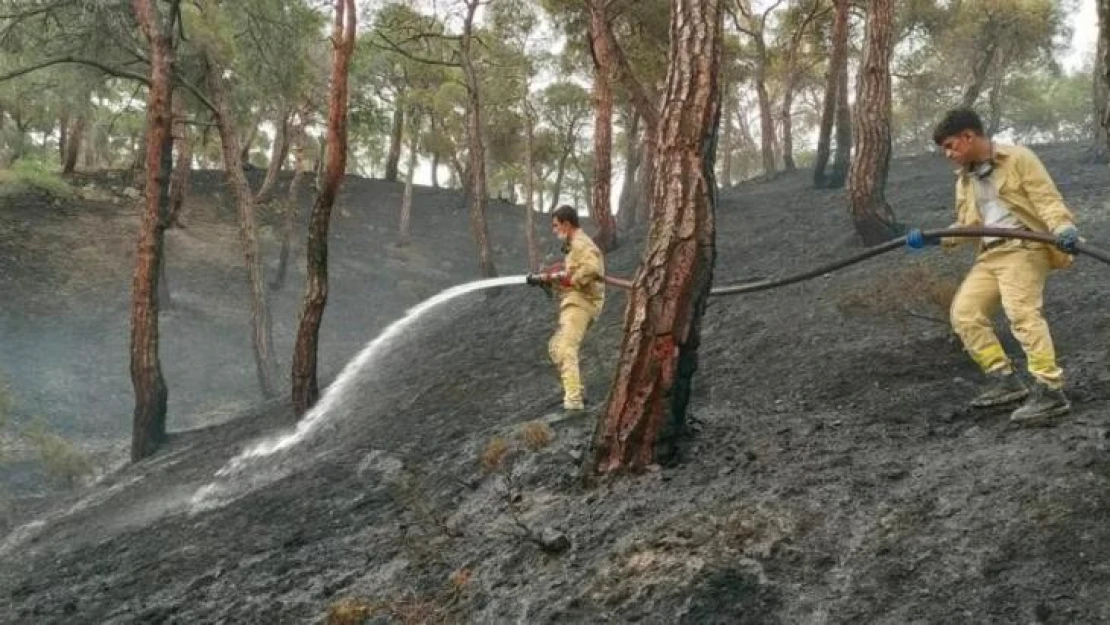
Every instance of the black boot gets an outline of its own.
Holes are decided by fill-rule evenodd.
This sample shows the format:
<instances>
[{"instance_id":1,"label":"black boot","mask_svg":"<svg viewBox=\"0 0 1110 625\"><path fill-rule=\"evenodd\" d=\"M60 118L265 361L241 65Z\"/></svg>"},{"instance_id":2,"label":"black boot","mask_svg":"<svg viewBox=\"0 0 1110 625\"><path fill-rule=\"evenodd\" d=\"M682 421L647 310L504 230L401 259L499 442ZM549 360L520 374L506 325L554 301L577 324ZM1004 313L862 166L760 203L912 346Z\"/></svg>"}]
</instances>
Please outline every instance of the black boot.
<instances>
[{"instance_id":1,"label":"black boot","mask_svg":"<svg viewBox=\"0 0 1110 625\"><path fill-rule=\"evenodd\" d=\"M1023 405L1013 412L1010 418L1011 422L1021 425L1035 425L1067 413L1070 409L1070 403L1062 389L1052 389L1041 383L1036 383L1028 399Z\"/></svg>"},{"instance_id":2,"label":"black boot","mask_svg":"<svg viewBox=\"0 0 1110 625\"><path fill-rule=\"evenodd\" d=\"M988 375L988 380L984 386L984 390L971 402L971 406L977 408L984 408L1001 406L1019 401L1028 396L1029 391L1015 373L996 372Z\"/></svg>"}]
</instances>

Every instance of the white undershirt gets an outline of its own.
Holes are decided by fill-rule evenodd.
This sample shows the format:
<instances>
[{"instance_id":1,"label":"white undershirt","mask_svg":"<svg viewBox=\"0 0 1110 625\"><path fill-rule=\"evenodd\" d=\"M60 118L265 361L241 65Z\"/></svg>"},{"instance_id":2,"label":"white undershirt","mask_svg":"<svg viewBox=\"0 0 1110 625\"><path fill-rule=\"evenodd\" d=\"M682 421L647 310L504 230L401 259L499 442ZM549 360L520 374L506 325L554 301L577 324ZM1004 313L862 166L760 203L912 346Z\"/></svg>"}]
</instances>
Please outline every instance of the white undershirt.
<instances>
[{"instance_id":1,"label":"white undershirt","mask_svg":"<svg viewBox=\"0 0 1110 625\"><path fill-rule=\"evenodd\" d=\"M976 192L976 200L985 227L994 228L1019 229L1023 227L1021 221L1011 212L1006 204L999 196L992 175L984 179L975 178ZM983 237L984 244L999 240L999 237Z\"/></svg>"}]
</instances>

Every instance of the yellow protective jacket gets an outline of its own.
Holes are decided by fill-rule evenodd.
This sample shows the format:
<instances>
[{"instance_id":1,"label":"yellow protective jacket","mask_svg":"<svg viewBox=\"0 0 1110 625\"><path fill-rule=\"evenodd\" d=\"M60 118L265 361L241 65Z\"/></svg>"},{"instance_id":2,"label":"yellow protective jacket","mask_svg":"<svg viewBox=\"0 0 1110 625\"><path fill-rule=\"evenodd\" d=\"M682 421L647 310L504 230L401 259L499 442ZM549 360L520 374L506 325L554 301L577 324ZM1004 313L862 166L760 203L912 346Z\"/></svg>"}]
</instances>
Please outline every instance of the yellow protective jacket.
<instances>
[{"instance_id":1,"label":"yellow protective jacket","mask_svg":"<svg viewBox=\"0 0 1110 625\"><path fill-rule=\"evenodd\" d=\"M1074 217L1066 206L1055 184L1040 160L1031 150L1022 146L995 145L994 181L997 186L999 199L1003 201L1015 217L1029 230L1045 233L1055 233L1064 227L1074 224ZM976 198L976 186L971 174L963 169L956 171L956 199L957 227L982 227L983 222ZM1052 267L1062 267L1070 265L1072 259L1071 255L1058 251L1055 247L1049 247L1052 258ZM982 239L950 238L943 241L946 248L975 240L981 248Z\"/></svg>"},{"instance_id":2,"label":"yellow protective jacket","mask_svg":"<svg viewBox=\"0 0 1110 625\"><path fill-rule=\"evenodd\" d=\"M600 314L604 303L605 294L604 277L605 273L603 256L595 243L583 230L577 229L569 242L569 249L565 258L564 267L569 285L557 284L561 308L569 306L578 306L586 310L595 318Z\"/></svg>"}]
</instances>

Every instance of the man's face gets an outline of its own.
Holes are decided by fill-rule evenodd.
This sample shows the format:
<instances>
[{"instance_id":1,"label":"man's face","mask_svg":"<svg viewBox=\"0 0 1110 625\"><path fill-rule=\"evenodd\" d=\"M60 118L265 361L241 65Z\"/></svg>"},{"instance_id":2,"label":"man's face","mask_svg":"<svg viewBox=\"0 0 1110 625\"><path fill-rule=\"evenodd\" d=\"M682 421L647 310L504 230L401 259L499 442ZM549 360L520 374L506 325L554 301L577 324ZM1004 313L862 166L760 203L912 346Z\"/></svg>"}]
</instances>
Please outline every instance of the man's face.
<instances>
[{"instance_id":1,"label":"man's face","mask_svg":"<svg viewBox=\"0 0 1110 625\"><path fill-rule=\"evenodd\" d=\"M956 135L948 137L941 143L940 148L947 159L961 167L965 167L974 162L975 140L975 134L970 131L964 131Z\"/></svg>"},{"instance_id":2,"label":"man's face","mask_svg":"<svg viewBox=\"0 0 1110 625\"><path fill-rule=\"evenodd\" d=\"M552 218L552 230L557 239L564 242L568 241L572 228L571 223L562 221L556 218Z\"/></svg>"}]
</instances>

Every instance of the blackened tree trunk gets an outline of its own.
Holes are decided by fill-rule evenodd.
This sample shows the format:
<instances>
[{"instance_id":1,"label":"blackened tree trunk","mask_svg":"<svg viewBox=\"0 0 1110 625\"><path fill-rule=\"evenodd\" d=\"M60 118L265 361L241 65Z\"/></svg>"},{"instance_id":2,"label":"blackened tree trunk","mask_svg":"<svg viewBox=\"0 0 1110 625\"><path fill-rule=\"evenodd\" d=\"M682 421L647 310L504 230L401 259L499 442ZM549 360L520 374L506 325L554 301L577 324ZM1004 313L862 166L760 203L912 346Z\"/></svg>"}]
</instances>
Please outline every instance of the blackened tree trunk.
<instances>
[{"instance_id":1,"label":"blackened tree trunk","mask_svg":"<svg viewBox=\"0 0 1110 625\"><path fill-rule=\"evenodd\" d=\"M310 219L307 249L307 276L305 297L295 345L292 372L292 397L296 414L303 415L319 398L317 370L318 335L328 295L328 280L327 269L328 255L327 238L331 211L345 172L348 148L347 127L349 66L355 48L356 12L354 0L337 0L333 39L334 46L327 132L328 140L327 166L323 187L315 202Z\"/></svg>"},{"instance_id":2,"label":"blackened tree trunk","mask_svg":"<svg viewBox=\"0 0 1110 625\"><path fill-rule=\"evenodd\" d=\"M267 201L275 186L284 164L288 157L289 147L288 137L290 118L290 113L283 110L276 123L275 140L271 148L271 156L266 175L255 197L255 202L261 204Z\"/></svg>"},{"instance_id":3,"label":"blackened tree trunk","mask_svg":"<svg viewBox=\"0 0 1110 625\"><path fill-rule=\"evenodd\" d=\"M722 85L722 125L719 149L722 162L721 169L721 178L719 182L723 188L730 187L732 183L733 153L731 110L734 98L728 95L727 85Z\"/></svg>"},{"instance_id":4,"label":"blackened tree trunk","mask_svg":"<svg viewBox=\"0 0 1110 625\"><path fill-rule=\"evenodd\" d=\"M613 53L604 32L609 28L608 0L589 0L590 26L590 42L594 69L593 92L595 111L594 144L594 165L591 209L591 216L598 228L594 240L603 252L614 250L618 244L615 220L610 207L612 167L612 136L614 99L612 79L613 75Z\"/></svg>"},{"instance_id":5,"label":"blackened tree trunk","mask_svg":"<svg viewBox=\"0 0 1110 625\"><path fill-rule=\"evenodd\" d=\"M851 216L856 229L865 245L875 245L898 235L893 213L885 198L885 186L891 153L891 80L889 65L893 47L893 0L870 0L866 31L865 49L862 63L860 97L856 104L854 141L858 151L851 165L848 181Z\"/></svg>"},{"instance_id":6,"label":"blackened tree trunk","mask_svg":"<svg viewBox=\"0 0 1110 625\"><path fill-rule=\"evenodd\" d=\"M716 136L720 112L719 67L721 54L722 0L674 0L671 4L671 38L665 103L658 119L657 165L653 192L656 208L642 262L635 276L626 311L624 336L616 377L605 409L598 424L593 468L600 474L624 470L641 471L669 452L671 438L683 428L692 377L696 368L701 320L711 285L715 251L714 215L716 199L715 168ZM669 413L670 427L664 425Z\"/></svg>"},{"instance_id":7,"label":"blackened tree trunk","mask_svg":"<svg viewBox=\"0 0 1110 625\"><path fill-rule=\"evenodd\" d=\"M649 126L645 131L645 135L641 146L642 160L640 164L640 175L638 183L637 223L650 223L654 217L654 187L656 160L656 139Z\"/></svg>"},{"instance_id":8,"label":"blackened tree trunk","mask_svg":"<svg viewBox=\"0 0 1110 625\"><path fill-rule=\"evenodd\" d=\"M770 96L766 85L767 77L767 54L761 38L757 43L757 51L758 56L754 77L758 101L760 118L761 152L764 174L771 177L776 171L775 147L776 143L775 126L771 106Z\"/></svg>"},{"instance_id":9,"label":"blackened tree trunk","mask_svg":"<svg viewBox=\"0 0 1110 625\"><path fill-rule=\"evenodd\" d=\"M417 109L413 109L408 112L410 126L409 131L409 149L407 163L406 177L399 222L399 237L398 242L400 246L407 246L411 240L411 222L413 187L417 162L420 117Z\"/></svg>"},{"instance_id":10,"label":"blackened tree trunk","mask_svg":"<svg viewBox=\"0 0 1110 625\"><path fill-rule=\"evenodd\" d=\"M1099 36L1097 48L1098 57L1096 61L1097 80L1095 109L1098 128L1096 139L1100 144L1100 150L1095 153L1102 160L1110 157L1110 0L1097 0L1097 10L1099 22Z\"/></svg>"},{"instance_id":11,"label":"blackened tree trunk","mask_svg":"<svg viewBox=\"0 0 1110 625\"><path fill-rule=\"evenodd\" d=\"M63 174L72 174L75 170L78 161L86 130L88 115L86 111L82 110L78 115L67 137L65 144L66 148L63 163Z\"/></svg>"},{"instance_id":12,"label":"blackened tree trunk","mask_svg":"<svg viewBox=\"0 0 1110 625\"><path fill-rule=\"evenodd\" d=\"M482 4L482 0L466 0L467 11L460 41L461 64L466 82L468 99L467 114L467 124L469 167L469 180L467 195L472 232L478 249L479 270L484 277L495 277L497 273L493 258L485 212L488 199L485 147L483 137L482 111L480 93L480 81L473 63L472 51L474 20L477 9Z\"/></svg>"},{"instance_id":13,"label":"blackened tree trunk","mask_svg":"<svg viewBox=\"0 0 1110 625\"><path fill-rule=\"evenodd\" d=\"M286 279L293 232L299 213L299 199L300 189L306 174L305 162L306 138L303 130L305 122L303 115L291 130L294 159L294 174L289 186L285 203L278 264L271 286L274 291L282 289Z\"/></svg>"},{"instance_id":14,"label":"blackened tree trunk","mask_svg":"<svg viewBox=\"0 0 1110 625\"><path fill-rule=\"evenodd\" d=\"M819 188L830 186L825 172L829 160L831 139L838 106L839 91L841 87L841 74L847 65L848 39L849 32L848 25L850 0L834 0L835 11L832 32L832 45L826 77L826 85L820 122L817 148L814 171L814 185Z\"/></svg>"},{"instance_id":15,"label":"blackened tree trunk","mask_svg":"<svg viewBox=\"0 0 1110 625\"><path fill-rule=\"evenodd\" d=\"M174 53L172 41L175 7L171 6L169 24L164 23L154 0L132 0L132 9L149 49L152 82L147 90L145 196L139 232L132 286L130 356L130 370L135 399L132 431L131 460L137 461L153 454L165 438L168 391L160 368L158 314L158 281L162 256L165 222L163 215L168 205L169 152L172 118L171 106Z\"/></svg>"},{"instance_id":16,"label":"blackened tree trunk","mask_svg":"<svg viewBox=\"0 0 1110 625\"><path fill-rule=\"evenodd\" d=\"M626 232L636 226L638 205L636 188L637 176L641 175L639 141L639 115L635 110L630 108L626 115L624 157L625 169L621 192L618 201L618 207L617 220L619 229Z\"/></svg>"},{"instance_id":17,"label":"blackened tree trunk","mask_svg":"<svg viewBox=\"0 0 1110 625\"><path fill-rule=\"evenodd\" d=\"M259 252L254 199L240 159L242 154L235 122L228 98L222 67L211 59L206 58L206 81L210 98L215 108L214 114L221 141L221 147L227 181L238 209L240 238L247 270L251 302L250 324L252 331L252 343L259 386L264 397L274 397L277 392L277 365L273 350L272 329L267 293Z\"/></svg>"},{"instance_id":18,"label":"blackened tree trunk","mask_svg":"<svg viewBox=\"0 0 1110 625\"><path fill-rule=\"evenodd\" d=\"M532 106L529 102L525 101L523 105L525 116L525 178L524 182L525 232L528 260L528 268L530 272L538 271L540 267L540 255L535 226L535 174L534 151L534 133L536 116Z\"/></svg>"},{"instance_id":19,"label":"blackened tree trunk","mask_svg":"<svg viewBox=\"0 0 1110 625\"><path fill-rule=\"evenodd\" d=\"M574 136L573 132L568 132L565 139L565 148L558 161L549 212L553 212L558 207L560 200L566 173L566 165L571 154Z\"/></svg>"},{"instance_id":20,"label":"blackened tree trunk","mask_svg":"<svg viewBox=\"0 0 1110 625\"><path fill-rule=\"evenodd\" d=\"M396 182L398 178L404 131L405 117L403 99L399 94L396 99L391 128L389 148L387 154L384 180L392 182Z\"/></svg>"},{"instance_id":21,"label":"blackened tree trunk","mask_svg":"<svg viewBox=\"0 0 1110 625\"><path fill-rule=\"evenodd\" d=\"M848 99L849 85L849 77L848 66L845 62L841 67L837 92L836 130L836 145L832 168L827 180L827 188L842 188L846 183L849 169L851 165L853 135L852 114Z\"/></svg>"},{"instance_id":22,"label":"blackened tree trunk","mask_svg":"<svg viewBox=\"0 0 1110 625\"><path fill-rule=\"evenodd\" d=\"M185 110L182 97L175 97L173 103L173 136L177 149L177 154L170 185L169 227L185 227L184 206L187 195L187 187L192 161L192 145L188 128L185 122Z\"/></svg>"}]
</instances>

